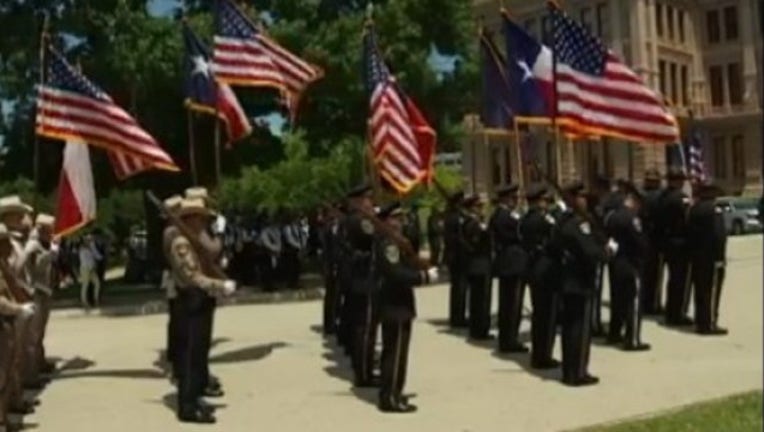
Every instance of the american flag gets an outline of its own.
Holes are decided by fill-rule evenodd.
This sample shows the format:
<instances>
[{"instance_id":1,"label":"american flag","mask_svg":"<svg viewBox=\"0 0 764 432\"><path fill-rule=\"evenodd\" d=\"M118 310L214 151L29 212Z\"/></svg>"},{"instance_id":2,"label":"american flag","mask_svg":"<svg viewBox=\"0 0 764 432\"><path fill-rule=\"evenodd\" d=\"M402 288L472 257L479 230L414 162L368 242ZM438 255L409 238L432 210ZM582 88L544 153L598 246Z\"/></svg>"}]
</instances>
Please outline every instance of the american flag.
<instances>
[{"instance_id":1,"label":"american flag","mask_svg":"<svg viewBox=\"0 0 764 432\"><path fill-rule=\"evenodd\" d=\"M233 85L276 88L281 91L286 100L286 104L293 116L300 96L309 84L323 76L322 70L291 53L265 35L261 29L257 28L231 0L217 0L215 4L216 8L216 33L214 39L214 72L217 80Z\"/></svg>"},{"instance_id":2,"label":"american flag","mask_svg":"<svg viewBox=\"0 0 764 432\"><path fill-rule=\"evenodd\" d=\"M619 60L601 41L589 33L581 24L574 21L558 8L552 8L551 15L553 23L557 97L556 110L557 119L567 133L578 136L602 135L643 142L678 142L679 132L676 120L663 104L661 98L646 86L640 77Z\"/></svg>"},{"instance_id":3,"label":"american flag","mask_svg":"<svg viewBox=\"0 0 764 432\"><path fill-rule=\"evenodd\" d=\"M687 145L687 152L689 156L687 171L691 180L698 182L704 182L706 178L705 166L700 132L696 129L693 129L689 138Z\"/></svg>"},{"instance_id":4,"label":"american flag","mask_svg":"<svg viewBox=\"0 0 764 432\"><path fill-rule=\"evenodd\" d=\"M175 171L179 170L172 159L159 145L154 138L141 128L135 120L125 111L114 103L110 97L69 64L61 55L51 48L46 49L47 68L47 81L39 88L37 101L36 132L41 136L100 147L109 152L112 161L119 160L130 161L131 164L141 164L142 169L154 168Z\"/></svg>"},{"instance_id":5,"label":"american flag","mask_svg":"<svg viewBox=\"0 0 764 432\"><path fill-rule=\"evenodd\" d=\"M381 56L377 45L376 34L373 27L369 24L364 36L364 53L366 76L366 86L370 96L370 118L369 122L371 143L375 162L380 176L399 193L406 193L419 183L429 178L435 146L436 134L414 103L402 92Z\"/></svg>"}]
</instances>

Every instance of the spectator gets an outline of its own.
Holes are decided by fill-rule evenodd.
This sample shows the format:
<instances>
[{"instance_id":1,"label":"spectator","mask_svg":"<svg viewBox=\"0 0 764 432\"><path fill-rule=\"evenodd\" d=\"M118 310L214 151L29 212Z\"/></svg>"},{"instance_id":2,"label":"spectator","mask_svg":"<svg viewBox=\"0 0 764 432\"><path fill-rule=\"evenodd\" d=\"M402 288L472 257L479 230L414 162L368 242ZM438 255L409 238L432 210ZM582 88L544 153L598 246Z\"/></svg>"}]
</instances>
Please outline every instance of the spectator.
<instances>
[{"instance_id":1,"label":"spectator","mask_svg":"<svg viewBox=\"0 0 764 432\"><path fill-rule=\"evenodd\" d=\"M83 307L88 310L93 306L97 307L100 303L100 296L101 282L97 274L97 265L98 261L103 259L98 250L92 235L87 235L79 247L80 275L80 296ZM93 301L91 306L88 294L91 283L93 286Z\"/></svg>"}]
</instances>

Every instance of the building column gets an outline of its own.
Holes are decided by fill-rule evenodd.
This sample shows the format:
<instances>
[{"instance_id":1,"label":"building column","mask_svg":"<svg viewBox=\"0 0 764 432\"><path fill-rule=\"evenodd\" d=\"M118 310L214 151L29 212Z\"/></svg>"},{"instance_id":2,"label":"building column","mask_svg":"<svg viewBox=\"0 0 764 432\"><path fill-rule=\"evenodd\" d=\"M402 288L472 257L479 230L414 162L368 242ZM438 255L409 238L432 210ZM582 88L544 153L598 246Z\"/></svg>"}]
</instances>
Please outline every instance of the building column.
<instances>
[{"instance_id":1,"label":"building column","mask_svg":"<svg viewBox=\"0 0 764 432\"><path fill-rule=\"evenodd\" d=\"M751 6L751 2L747 1L741 1L739 13L740 21L740 33L743 50L742 55L742 64L744 103L747 107L754 107L759 106L759 92L757 88L758 78L758 69L761 65L757 61L757 57L756 53L757 45L756 25L753 21L759 17Z\"/></svg>"}]
</instances>

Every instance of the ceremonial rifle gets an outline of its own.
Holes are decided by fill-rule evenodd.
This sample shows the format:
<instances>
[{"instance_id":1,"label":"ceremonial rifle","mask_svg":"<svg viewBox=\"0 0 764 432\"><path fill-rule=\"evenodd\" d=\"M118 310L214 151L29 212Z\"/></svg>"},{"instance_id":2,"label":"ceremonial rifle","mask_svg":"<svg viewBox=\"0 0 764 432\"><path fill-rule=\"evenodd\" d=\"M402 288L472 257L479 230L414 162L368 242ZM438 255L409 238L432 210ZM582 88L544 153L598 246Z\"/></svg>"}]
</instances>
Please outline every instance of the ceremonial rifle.
<instances>
[{"instance_id":1,"label":"ceremonial rifle","mask_svg":"<svg viewBox=\"0 0 764 432\"><path fill-rule=\"evenodd\" d=\"M164 205L152 191L147 191L146 194L150 201L154 204L161 214L175 226L176 226L183 236L187 238L199 259L204 264L203 267L209 269L215 278L227 280L228 276L226 274L209 254L199 239L183 221L176 215L167 209Z\"/></svg>"}]
</instances>

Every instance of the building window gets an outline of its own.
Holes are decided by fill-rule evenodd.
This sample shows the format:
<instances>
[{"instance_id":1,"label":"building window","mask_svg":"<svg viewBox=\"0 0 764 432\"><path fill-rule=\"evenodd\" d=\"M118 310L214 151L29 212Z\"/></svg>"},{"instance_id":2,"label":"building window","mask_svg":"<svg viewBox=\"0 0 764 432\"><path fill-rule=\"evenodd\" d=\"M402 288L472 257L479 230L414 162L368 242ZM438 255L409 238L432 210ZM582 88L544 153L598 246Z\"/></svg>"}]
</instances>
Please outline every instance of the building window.
<instances>
[{"instance_id":1,"label":"building window","mask_svg":"<svg viewBox=\"0 0 764 432\"><path fill-rule=\"evenodd\" d=\"M690 105L689 100L688 74L688 68L685 64L680 67L680 81L681 101L682 105L686 107Z\"/></svg>"},{"instance_id":2,"label":"building window","mask_svg":"<svg viewBox=\"0 0 764 432\"><path fill-rule=\"evenodd\" d=\"M670 40L674 40L674 11L673 7L669 6L666 6L666 15L668 34L668 39Z\"/></svg>"},{"instance_id":3,"label":"building window","mask_svg":"<svg viewBox=\"0 0 764 432\"><path fill-rule=\"evenodd\" d=\"M707 30L707 39L710 44L717 43L720 41L720 33L719 18L719 14L717 10L712 10L706 12Z\"/></svg>"},{"instance_id":4,"label":"building window","mask_svg":"<svg viewBox=\"0 0 764 432\"><path fill-rule=\"evenodd\" d=\"M679 104L678 93L678 84L677 69L677 65L673 62L669 63L670 77L670 83L671 93L670 95L672 104L675 105Z\"/></svg>"},{"instance_id":5,"label":"building window","mask_svg":"<svg viewBox=\"0 0 764 432\"><path fill-rule=\"evenodd\" d=\"M739 134L732 137L732 173L734 178L740 179L745 177L745 157L743 136Z\"/></svg>"},{"instance_id":6,"label":"building window","mask_svg":"<svg viewBox=\"0 0 764 432\"><path fill-rule=\"evenodd\" d=\"M596 6L597 33L597 34L601 39L606 41L609 40L609 19L608 12L607 3L601 3Z\"/></svg>"},{"instance_id":7,"label":"building window","mask_svg":"<svg viewBox=\"0 0 764 432\"><path fill-rule=\"evenodd\" d=\"M684 21L685 15L684 11L681 10L677 10L678 26L678 34L680 43L684 43L685 41L685 32Z\"/></svg>"},{"instance_id":8,"label":"building window","mask_svg":"<svg viewBox=\"0 0 764 432\"><path fill-rule=\"evenodd\" d=\"M739 63L728 64L727 71L728 87L730 103L732 105L739 105L743 103L741 69Z\"/></svg>"},{"instance_id":9,"label":"building window","mask_svg":"<svg viewBox=\"0 0 764 432\"><path fill-rule=\"evenodd\" d=\"M656 2L655 7L655 11L656 29L658 36L661 37L663 36L663 27L662 14L663 16L662 9L662 4Z\"/></svg>"},{"instance_id":10,"label":"building window","mask_svg":"<svg viewBox=\"0 0 764 432\"><path fill-rule=\"evenodd\" d=\"M737 8L734 6L724 7L724 20L725 32L726 40L736 40L738 37L738 23Z\"/></svg>"},{"instance_id":11,"label":"building window","mask_svg":"<svg viewBox=\"0 0 764 432\"><path fill-rule=\"evenodd\" d=\"M666 95L666 62L663 60L659 60L659 89L662 96L665 97Z\"/></svg>"},{"instance_id":12,"label":"building window","mask_svg":"<svg viewBox=\"0 0 764 432\"><path fill-rule=\"evenodd\" d=\"M724 105L723 76L723 71L721 66L711 66L709 69L709 75L711 98L711 105L717 107Z\"/></svg>"},{"instance_id":13,"label":"building window","mask_svg":"<svg viewBox=\"0 0 764 432\"><path fill-rule=\"evenodd\" d=\"M712 142L713 142L714 170L714 176L720 179L727 179L727 158L725 145L725 141L724 137L715 137Z\"/></svg>"},{"instance_id":14,"label":"building window","mask_svg":"<svg viewBox=\"0 0 764 432\"><path fill-rule=\"evenodd\" d=\"M593 33L592 18L592 12L590 8L585 7L580 10L580 20L583 26L591 33Z\"/></svg>"}]
</instances>

